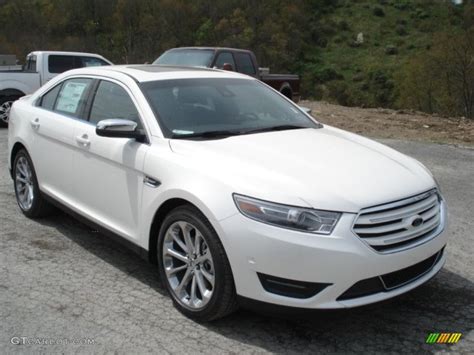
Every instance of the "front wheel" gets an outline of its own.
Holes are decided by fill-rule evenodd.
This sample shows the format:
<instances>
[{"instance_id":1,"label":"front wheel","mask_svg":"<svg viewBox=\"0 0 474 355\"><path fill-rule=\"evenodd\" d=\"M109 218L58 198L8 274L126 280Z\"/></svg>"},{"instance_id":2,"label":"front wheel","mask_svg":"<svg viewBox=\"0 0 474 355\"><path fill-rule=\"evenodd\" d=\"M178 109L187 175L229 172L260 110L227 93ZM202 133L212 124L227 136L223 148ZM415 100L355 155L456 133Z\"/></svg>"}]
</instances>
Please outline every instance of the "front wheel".
<instances>
[{"instance_id":1,"label":"front wheel","mask_svg":"<svg viewBox=\"0 0 474 355\"><path fill-rule=\"evenodd\" d=\"M200 211L191 206L182 206L171 211L165 219L160 229L157 246L160 276L172 298L176 308L187 316L199 321L209 321L224 317L235 310L237 306L235 288L231 269L223 247L216 233L207 219Z\"/></svg>"}]
</instances>

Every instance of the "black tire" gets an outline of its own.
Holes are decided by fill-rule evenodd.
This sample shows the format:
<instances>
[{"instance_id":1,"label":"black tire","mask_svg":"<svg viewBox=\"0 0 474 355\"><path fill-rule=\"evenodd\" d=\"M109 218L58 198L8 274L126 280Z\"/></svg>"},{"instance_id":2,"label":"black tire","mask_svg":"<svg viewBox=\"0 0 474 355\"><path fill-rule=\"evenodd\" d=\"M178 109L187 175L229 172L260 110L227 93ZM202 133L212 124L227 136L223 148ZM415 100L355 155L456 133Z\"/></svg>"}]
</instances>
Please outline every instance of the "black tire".
<instances>
[{"instance_id":1,"label":"black tire","mask_svg":"<svg viewBox=\"0 0 474 355\"><path fill-rule=\"evenodd\" d=\"M235 311L238 307L236 293L232 272L223 246L217 234L208 220L198 209L190 205L183 205L172 210L165 218L160 228L157 245L157 255L160 278L168 291L176 308L186 316L197 321L204 322L215 320L223 317ZM214 267L214 274L215 278L213 292L211 297L207 304L202 308L198 310L187 307L182 305L173 291L166 275L162 252L166 233L169 227L180 220L194 225L200 232L208 246L212 256Z\"/></svg>"},{"instance_id":2,"label":"black tire","mask_svg":"<svg viewBox=\"0 0 474 355\"><path fill-rule=\"evenodd\" d=\"M7 102L12 102L17 100L21 97L19 96L2 96L4 97L0 97L0 106L6 103ZM0 119L0 127L8 127L8 123L6 122L2 119Z\"/></svg>"},{"instance_id":3,"label":"black tire","mask_svg":"<svg viewBox=\"0 0 474 355\"><path fill-rule=\"evenodd\" d=\"M44 198L39 188L37 177L35 171L33 164L29 155L25 149L20 149L17 153L14 160L13 167L14 186L17 203L24 215L30 218L38 218L45 217L49 215L54 212L54 207L48 202ZM19 182L17 181L18 165L22 159L26 159L29 165L31 172L31 176L30 180L33 191L33 196L31 205L29 208L25 208L20 202L20 198L18 190Z\"/></svg>"}]
</instances>

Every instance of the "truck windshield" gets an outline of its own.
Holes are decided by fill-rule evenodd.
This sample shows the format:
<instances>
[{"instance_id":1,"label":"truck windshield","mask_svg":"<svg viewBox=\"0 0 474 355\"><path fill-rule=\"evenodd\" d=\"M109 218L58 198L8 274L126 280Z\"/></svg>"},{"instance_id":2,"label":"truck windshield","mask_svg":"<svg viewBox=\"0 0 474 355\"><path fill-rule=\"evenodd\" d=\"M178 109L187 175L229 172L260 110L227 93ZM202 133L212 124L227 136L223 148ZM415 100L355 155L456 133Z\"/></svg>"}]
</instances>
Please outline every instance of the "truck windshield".
<instances>
[{"instance_id":1,"label":"truck windshield","mask_svg":"<svg viewBox=\"0 0 474 355\"><path fill-rule=\"evenodd\" d=\"M213 50L207 50L191 49L189 50L178 50L168 51L161 55L153 64L169 65L190 66L196 66L209 67L213 56Z\"/></svg>"},{"instance_id":2,"label":"truck windshield","mask_svg":"<svg viewBox=\"0 0 474 355\"><path fill-rule=\"evenodd\" d=\"M321 126L305 114L295 105L257 80L220 78L198 78L188 79L162 80L142 83L141 87L152 108L165 136L169 138L203 137L224 136L239 135L266 131L303 128L317 128Z\"/></svg>"}]
</instances>

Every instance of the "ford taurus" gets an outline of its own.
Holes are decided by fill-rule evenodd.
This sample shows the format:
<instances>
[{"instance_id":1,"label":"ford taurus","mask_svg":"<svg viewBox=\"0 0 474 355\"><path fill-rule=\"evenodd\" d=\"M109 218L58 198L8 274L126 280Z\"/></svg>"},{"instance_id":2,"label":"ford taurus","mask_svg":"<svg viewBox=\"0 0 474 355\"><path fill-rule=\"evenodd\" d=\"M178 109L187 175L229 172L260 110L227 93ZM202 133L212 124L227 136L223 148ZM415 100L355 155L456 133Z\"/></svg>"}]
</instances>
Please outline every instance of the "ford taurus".
<instances>
[{"instance_id":1,"label":"ford taurus","mask_svg":"<svg viewBox=\"0 0 474 355\"><path fill-rule=\"evenodd\" d=\"M276 91L252 77L220 70L151 65L76 69L60 74L32 95L15 102L11 111L9 131L9 164L19 207L28 218L48 216L56 205L122 240L158 265L159 275L178 309L186 315L201 321L213 320L231 313L242 302L255 302L300 309L329 309L359 306L390 298L421 285L438 273L444 263L446 204L431 173L419 162L372 140L320 123L307 112Z\"/></svg>"}]
</instances>

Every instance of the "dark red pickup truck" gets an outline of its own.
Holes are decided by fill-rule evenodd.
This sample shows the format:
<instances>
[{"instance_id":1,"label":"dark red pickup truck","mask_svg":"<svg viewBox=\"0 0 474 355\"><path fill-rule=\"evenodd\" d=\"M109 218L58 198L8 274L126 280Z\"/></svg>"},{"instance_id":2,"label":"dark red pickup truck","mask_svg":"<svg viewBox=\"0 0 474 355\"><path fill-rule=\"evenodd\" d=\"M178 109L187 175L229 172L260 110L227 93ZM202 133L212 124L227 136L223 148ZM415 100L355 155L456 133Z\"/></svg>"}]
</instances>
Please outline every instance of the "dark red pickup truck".
<instances>
[{"instance_id":1,"label":"dark red pickup truck","mask_svg":"<svg viewBox=\"0 0 474 355\"><path fill-rule=\"evenodd\" d=\"M252 51L232 48L204 47L182 47L171 49L163 53L153 64L189 66L197 66L222 69L235 71L255 77L282 93L282 94L296 102L300 100L300 94L299 90L300 84L300 80L298 75L284 74L269 74L269 68L259 68L255 55Z\"/></svg>"}]
</instances>

